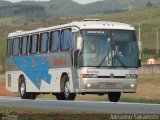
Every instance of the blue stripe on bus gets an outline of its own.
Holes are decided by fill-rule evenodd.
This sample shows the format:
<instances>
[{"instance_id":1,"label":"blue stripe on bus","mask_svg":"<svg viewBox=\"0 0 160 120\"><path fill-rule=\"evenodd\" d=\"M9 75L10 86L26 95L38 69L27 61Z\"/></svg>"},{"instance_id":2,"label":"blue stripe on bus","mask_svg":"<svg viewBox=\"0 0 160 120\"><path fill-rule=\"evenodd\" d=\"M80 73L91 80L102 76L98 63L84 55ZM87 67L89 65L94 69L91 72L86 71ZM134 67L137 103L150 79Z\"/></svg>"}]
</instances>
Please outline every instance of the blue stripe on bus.
<instances>
[{"instance_id":1,"label":"blue stripe on bus","mask_svg":"<svg viewBox=\"0 0 160 120\"><path fill-rule=\"evenodd\" d=\"M43 80L49 84L50 84L51 80L51 75L48 73L49 69L49 64L47 58L48 57L38 56L14 56L13 59L14 63L18 66L18 68L24 72L27 77L31 80L36 87L40 90L42 80Z\"/></svg>"}]
</instances>

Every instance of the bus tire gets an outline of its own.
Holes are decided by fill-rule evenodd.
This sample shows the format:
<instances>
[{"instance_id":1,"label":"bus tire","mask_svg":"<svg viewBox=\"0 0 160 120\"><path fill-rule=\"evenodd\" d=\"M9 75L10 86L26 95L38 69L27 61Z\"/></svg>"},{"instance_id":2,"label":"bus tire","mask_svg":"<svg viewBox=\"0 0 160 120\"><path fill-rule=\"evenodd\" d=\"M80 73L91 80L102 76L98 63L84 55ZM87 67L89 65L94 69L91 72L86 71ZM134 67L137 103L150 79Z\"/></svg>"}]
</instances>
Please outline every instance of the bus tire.
<instances>
[{"instance_id":1,"label":"bus tire","mask_svg":"<svg viewBox=\"0 0 160 120\"><path fill-rule=\"evenodd\" d=\"M63 92L65 100L74 100L76 96L76 93L71 93L70 90L70 82L68 78L68 76L65 80L64 85L64 92Z\"/></svg>"},{"instance_id":2,"label":"bus tire","mask_svg":"<svg viewBox=\"0 0 160 120\"><path fill-rule=\"evenodd\" d=\"M30 98L28 99L34 99L32 100L36 99L37 94L35 93L30 93Z\"/></svg>"},{"instance_id":3,"label":"bus tire","mask_svg":"<svg viewBox=\"0 0 160 120\"><path fill-rule=\"evenodd\" d=\"M64 100L65 99L63 93L56 93L55 95L58 101L59 100Z\"/></svg>"},{"instance_id":4,"label":"bus tire","mask_svg":"<svg viewBox=\"0 0 160 120\"><path fill-rule=\"evenodd\" d=\"M121 92L110 92L112 93L108 93L108 97L110 102L118 102L119 101L121 96Z\"/></svg>"},{"instance_id":5,"label":"bus tire","mask_svg":"<svg viewBox=\"0 0 160 120\"><path fill-rule=\"evenodd\" d=\"M37 94L35 93L30 93L26 92L26 83L24 77L22 77L20 78L19 87L19 91L21 99L33 99L34 100L35 99Z\"/></svg>"},{"instance_id":6,"label":"bus tire","mask_svg":"<svg viewBox=\"0 0 160 120\"><path fill-rule=\"evenodd\" d=\"M64 75L62 78L62 80L64 80L62 87L63 87L63 92L59 93L56 94L57 101L58 100L74 100L76 96L76 93L71 93L70 90L70 82L67 75Z\"/></svg>"},{"instance_id":7,"label":"bus tire","mask_svg":"<svg viewBox=\"0 0 160 120\"><path fill-rule=\"evenodd\" d=\"M30 98L30 94L26 92L26 83L24 77L22 77L20 78L19 87L19 92L21 99L29 99Z\"/></svg>"}]
</instances>

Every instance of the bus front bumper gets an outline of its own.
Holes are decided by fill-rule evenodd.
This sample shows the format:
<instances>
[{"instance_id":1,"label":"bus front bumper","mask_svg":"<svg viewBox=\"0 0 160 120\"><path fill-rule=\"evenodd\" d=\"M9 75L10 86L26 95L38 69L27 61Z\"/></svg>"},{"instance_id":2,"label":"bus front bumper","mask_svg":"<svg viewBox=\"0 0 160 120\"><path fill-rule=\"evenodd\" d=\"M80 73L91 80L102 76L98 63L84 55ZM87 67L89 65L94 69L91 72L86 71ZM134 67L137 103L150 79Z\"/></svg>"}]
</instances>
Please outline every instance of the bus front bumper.
<instances>
[{"instance_id":1,"label":"bus front bumper","mask_svg":"<svg viewBox=\"0 0 160 120\"><path fill-rule=\"evenodd\" d=\"M137 80L135 79L102 79L96 78L98 79L94 78L90 78L85 79L80 79L80 92L88 92L93 93L91 92L97 93L95 92L99 93L104 92L102 93L115 92L125 92L134 93L136 92L137 84Z\"/></svg>"}]
</instances>

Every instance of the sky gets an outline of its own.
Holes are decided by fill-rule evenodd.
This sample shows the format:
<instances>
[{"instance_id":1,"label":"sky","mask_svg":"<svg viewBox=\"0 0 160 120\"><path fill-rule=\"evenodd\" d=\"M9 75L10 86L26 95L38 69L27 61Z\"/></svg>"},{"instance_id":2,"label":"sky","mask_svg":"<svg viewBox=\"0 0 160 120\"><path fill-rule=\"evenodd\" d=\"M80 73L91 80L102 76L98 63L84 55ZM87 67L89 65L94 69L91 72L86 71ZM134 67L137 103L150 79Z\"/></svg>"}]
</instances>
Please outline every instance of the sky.
<instances>
[{"instance_id":1,"label":"sky","mask_svg":"<svg viewBox=\"0 0 160 120\"><path fill-rule=\"evenodd\" d=\"M71 0L82 4L92 3L91 2L99 1L101 0ZM15 2L24 1L22 0L9 0L7 1ZM48 0L34 0L37 1L50 1Z\"/></svg>"}]
</instances>

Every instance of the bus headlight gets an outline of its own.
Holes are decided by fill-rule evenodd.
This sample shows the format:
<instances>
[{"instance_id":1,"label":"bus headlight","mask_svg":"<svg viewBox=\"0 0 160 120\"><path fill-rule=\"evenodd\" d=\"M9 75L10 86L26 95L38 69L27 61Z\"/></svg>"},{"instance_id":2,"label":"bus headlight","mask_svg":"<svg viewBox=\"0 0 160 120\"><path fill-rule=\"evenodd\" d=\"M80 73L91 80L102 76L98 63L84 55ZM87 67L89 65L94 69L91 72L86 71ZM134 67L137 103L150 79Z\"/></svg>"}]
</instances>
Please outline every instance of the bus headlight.
<instances>
[{"instance_id":1,"label":"bus headlight","mask_svg":"<svg viewBox=\"0 0 160 120\"><path fill-rule=\"evenodd\" d=\"M133 84L131 84L131 88L134 88L136 86Z\"/></svg>"},{"instance_id":2,"label":"bus headlight","mask_svg":"<svg viewBox=\"0 0 160 120\"><path fill-rule=\"evenodd\" d=\"M135 74L126 74L126 78L137 78L137 75Z\"/></svg>"},{"instance_id":3,"label":"bus headlight","mask_svg":"<svg viewBox=\"0 0 160 120\"><path fill-rule=\"evenodd\" d=\"M96 74L81 74L81 77L84 78L97 78L99 76Z\"/></svg>"},{"instance_id":4,"label":"bus headlight","mask_svg":"<svg viewBox=\"0 0 160 120\"><path fill-rule=\"evenodd\" d=\"M88 89L90 86L91 88L91 84L87 84Z\"/></svg>"}]
</instances>

